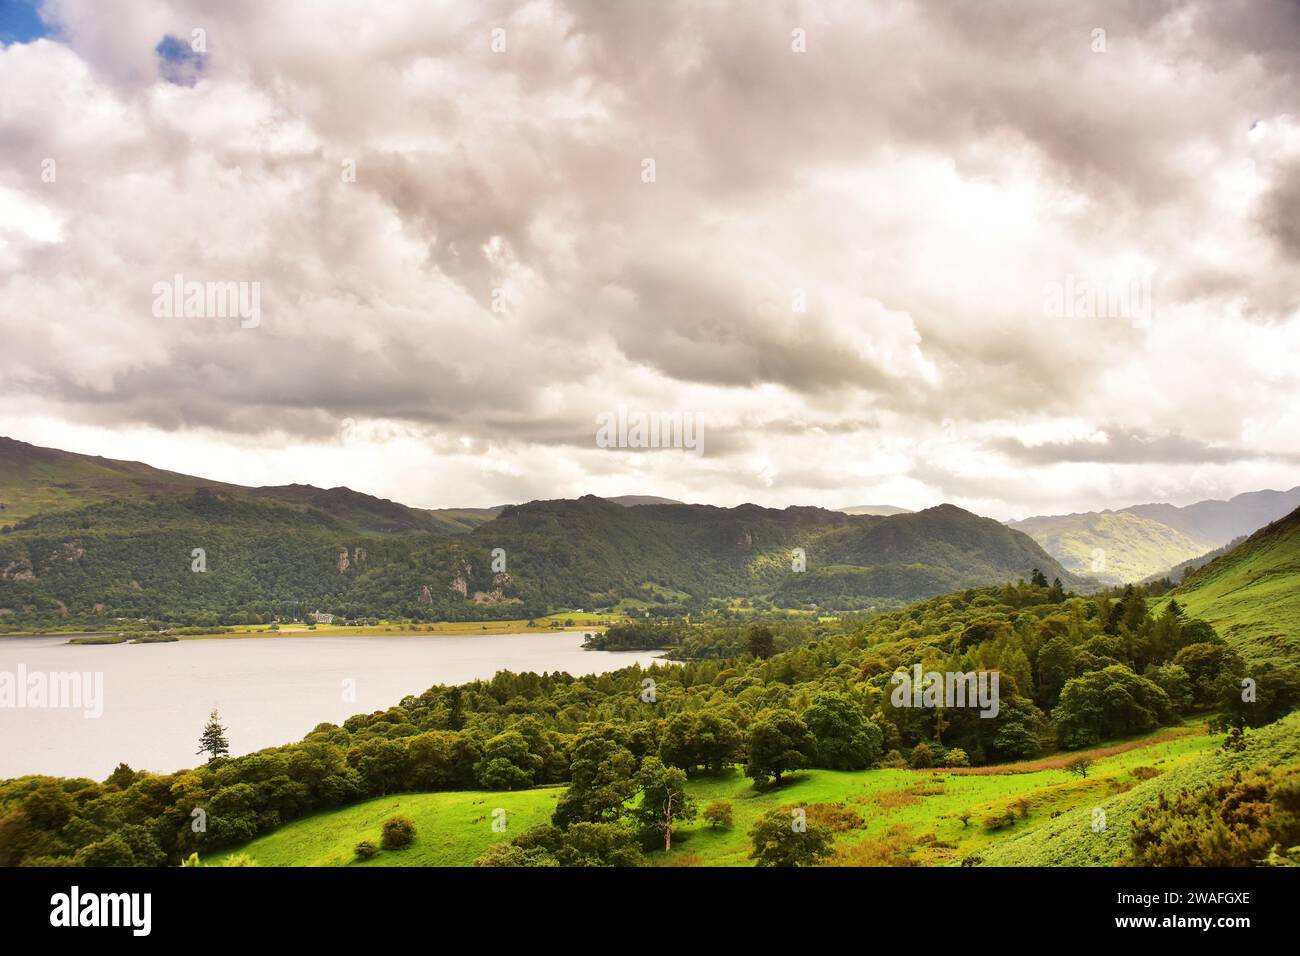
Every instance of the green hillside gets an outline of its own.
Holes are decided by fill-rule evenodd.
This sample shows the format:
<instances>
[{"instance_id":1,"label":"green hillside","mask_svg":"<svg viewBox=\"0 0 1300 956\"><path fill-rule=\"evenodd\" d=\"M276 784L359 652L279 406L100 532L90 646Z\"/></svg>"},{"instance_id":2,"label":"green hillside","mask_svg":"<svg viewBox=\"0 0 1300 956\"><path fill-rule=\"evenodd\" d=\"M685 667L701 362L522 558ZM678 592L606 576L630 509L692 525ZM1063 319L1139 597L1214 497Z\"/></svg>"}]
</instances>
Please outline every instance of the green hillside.
<instances>
[{"instance_id":1,"label":"green hillside","mask_svg":"<svg viewBox=\"0 0 1300 956\"><path fill-rule=\"evenodd\" d=\"M139 462L122 461L35 446L0 436L0 526L16 525L35 515L67 512L107 503L149 503L163 497L203 490L241 501L275 501L303 512L321 512L335 519L344 528L355 531L398 533L464 532L492 519L500 509L418 509L344 488L325 489L300 484L252 488L160 470Z\"/></svg>"},{"instance_id":2,"label":"green hillside","mask_svg":"<svg viewBox=\"0 0 1300 956\"><path fill-rule=\"evenodd\" d=\"M40 447L0 436L0 525L15 524L35 514L74 510L103 501L146 500L152 496L205 487L235 489L231 486L153 468L142 463L122 461Z\"/></svg>"},{"instance_id":3,"label":"green hillside","mask_svg":"<svg viewBox=\"0 0 1300 956\"><path fill-rule=\"evenodd\" d=\"M1087 866L1122 864L1128 852L1131 825L1139 812L1157 802L1162 795L1171 796L1183 790L1199 791L1233 771L1263 766L1279 768L1300 765L1300 714L1294 713L1247 736L1244 750L1237 752L1208 748L1197 760L1178 762L1157 761L1153 765L1161 774L1120 793L1108 793L1106 787L1097 788L1095 799L980 853L982 864L995 866ZM1098 808L1104 812L1104 829L1094 829L1094 813Z\"/></svg>"},{"instance_id":4,"label":"green hillside","mask_svg":"<svg viewBox=\"0 0 1300 956\"><path fill-rule=\"evenodd\" d=\"M1207 552L1194 558L1181 562L1166 570L1149 576L1140 583L1151 584L1167 580L1174 583L1180 582L1192 572L1207 564L1222 555L1227 553L1244 542L1248 536L1243 535L1223 546Z\"/></svg>"},{"instance_id":5,"label":"green hillside","mask_svg":"<svg viewBox=\"0 0 1300 956\"><path fill-rule=\"evenodd\" d=\"M1068 569L1113 584L1137 582L1165 575L1171 569L1176 569L1257 530L1300 506L1300 487L1284 491L1265 490L1241 494L1227 500L1208 500L1181 507L1165 503L1137 505L1119 510L1033 517L1007 523L1032 537Z\"/></svg>"},{"instance_id":6,"label":"green hillside","mask_svg":"<svg viewBox=\"0 0 1300 956\"><path fill-rule=\"evenodd\" d=\"M648 865L752 866L748 830L763 812L789 805L817 808L841 803L857 814L859 824L837 833L835 865L955 865L971 855L987 860L991 851L1006 845L1036 845L1032 835L1062 813L1081 810L1142 785L1136 768L1151 767L1164 772L1199 765L1213 752L1218 738L1192 727L1162 732L1093 750L1094 768L1085 780L1064 771L1062 759L1031 761L980 768L980 773L898 769L856 771L808 770L793 776L783 788L756 792L737 771L689 780L687 790L700 807L719 799L732 804L733 825L716 829L698 818L675 832L673 852L654 851L646 856ZM241 846L204 858L206 864L219 866L232 857L247 857L260 866L469 866L489 848L548 820L563 789L553 787L522 791L464 791L398 794L303 818ZM398 813L413 820L418 835L412 846L359 861L353 850L364 839L377 844L382 821ZM1010 826L988 831L980 821L1005 812L1021 799L1027 802ZM505 810L506 832L492 830L492 812Z\"/></svg>"},{"instance_id":7,"label":"green hillside","mask_svg":"<svg viewBox=\"0 0 1300 956\"><path fill-rule=\"evenodd\" d=\"M1206 543L1153 520L1122 512L1093 513L1029 518L1009 525L1029 535L1068 569L1076 573L1090 575L1100 581L1115 584L1137 581L1204 553L1208 548Z\"/></svg>"},{"instance_id":8,"label":"green hillside","mask_svg":"<svg viewBox=\"0 0 1300 956\"><path fill-rule=\"evenodd\" d=\"M1295 661L1300 655L1300 509L1260 530L1236 548L1198 569L1171 594L1186 609L1188 613L1213 623L1247 658Z\"/></svg>"},{"instance_id":9,"label":"green hillside","mask_svg":"<svg viewBox=\"0 0 1300 956\"><path fill-rule=\"evenodd\" d=\"M107 500L77 509L38 514L0 530L0 618L11 631L57 623L61 628L118 629L121 621L200 625L253 624L319 609L351 619L403 617L421 621L535 617L561 608L614 607L625 601L663 613L699 610L738 598L850 609L902 603L960 588L1027 578L1035 568L1070 585L1079 583L1026 536L952 506L889 517L854 517L818 508L765 509L751 504L728 509L699 505L651 504L629 507L591 496L505 507L495 516L453 535L430 529L430 514L344 489L289 486L259 490L202 488L174 494ZM203 549L206 571L192 570L193 550ZM828 564L850 567L849 580L827 572ZM807 571L795 570L795 548L803 549Z\"/></svg>"}]
</instances>

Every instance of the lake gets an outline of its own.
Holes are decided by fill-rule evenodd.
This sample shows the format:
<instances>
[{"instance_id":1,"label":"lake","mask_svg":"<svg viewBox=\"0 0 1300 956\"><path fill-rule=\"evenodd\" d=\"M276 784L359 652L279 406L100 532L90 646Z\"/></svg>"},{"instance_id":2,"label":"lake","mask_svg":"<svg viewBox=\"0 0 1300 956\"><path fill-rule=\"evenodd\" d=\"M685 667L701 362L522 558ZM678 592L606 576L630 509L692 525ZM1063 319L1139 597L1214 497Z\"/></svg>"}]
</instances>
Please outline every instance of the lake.
<instances>
[{"instance_id":1,"label":"lake","mask_svg":"<svg viewBox=\"0 0 1300 956\"><path fill-rule=\"evenodd\" d=\"M167 772L198 765L197 741L211 709L219 709L233 756L299 740L321 722L340 723L350 715L381 710L437 684L457 684L491 677L500 670L545 672L565 671L576 676L603 673L637 663L648 666L661 651L614 652L582 650L582 632L472 636L392 635L184 640L160 644L68 645L65 637L0 637L0 674L90 672L102 685L102 716L86 717L84 709L0 706L0 779L35 773L103 779L123 760L134 769Z\"/></svg>"}]
</instances>

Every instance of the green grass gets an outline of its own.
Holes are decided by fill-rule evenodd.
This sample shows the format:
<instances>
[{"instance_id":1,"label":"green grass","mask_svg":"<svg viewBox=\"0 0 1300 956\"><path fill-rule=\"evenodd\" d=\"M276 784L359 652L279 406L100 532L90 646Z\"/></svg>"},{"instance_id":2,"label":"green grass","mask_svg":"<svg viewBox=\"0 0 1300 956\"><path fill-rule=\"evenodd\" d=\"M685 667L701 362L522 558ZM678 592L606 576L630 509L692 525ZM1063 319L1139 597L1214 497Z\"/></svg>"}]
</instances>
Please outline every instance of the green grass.
<instances>
[{"instance_id":1,"label":"green grass","mask_svg":"<svg viewBox=\"0 0 1300 956\"><path fill-rule=\"evenodd\" d=\"M837 836L840 848L887 836L894 827L905 828L914 863L939 865L959 862L962 857L1009 838L1058 811L1093 802L1098 792L1111 793L1134 784L1133 767L1161 762L1168 765L1190 761L1214 745L1216 739L1191 728L1176 740L1156 740L1168 736L1168 731L1150 735L1150 743L1099 761L1085 781L1056 768L1022 772L1026 765L1011 764L967 774L949 772L882 769L856 772L806 771L794 775L779 788L757 793L747 779L739 776L692 782L691 791L702 807L711 800L724 799L732 802L734 822L731 830L713 830L699 820L675 834L672 857L654 854L652 862L721 866L750 865L748 831L758 816L775 807L841 802L858 811L865 825ZM982 820L1023 798L1030 800L1029 816L1007 829L990 834L981 825ZM929 834L944 847L920 842ZM965 826L960 818L966 811L972 815Z\"/></svg>"},{"instance_id":2,"label":"green grass","mask_svg":"<svg viewBox=\"0 0 1300 956\"><path fill-rule=\"evenodd\" d=\"M1207 620L1250 661L1274 660L1293 664L1300 656L1300 572L1300 519L1294 514L1259 531L1239 547L1198 570L1172 593L1189 615ZM1166 597L1155 603L1156 612L1168 601Z\"/></svg>"},{"instance_id":3,"label":"green grass","mask_svg":"<svg viewBox=\"0 0 1300 956\"><path fill-rule=\"evenodd\" d=\"M1167 729L1126 744L1130 749L1105 755L1116 747L1104 748L1087 780L1041 765L1064 763L1062 758L985 768L969 773L883 769L855 772L812 770L790 775L780 786L759 792L734 768L722 776L693 778L688 787L701 808L716 799L732 802L733 827L715 830L699 819L675 832L673 853L655 852L647 858L652 865L750 866L748 831L760 814L777 807L843 803L859 812L864 825L836 837L841 849L891 835L905 840L909 860L923 865L952 865L966 856L1012 840L1050 821L1052 812L1080 812L1140 784L1132 769L1151 765L1164 772L1190 764L1214 748L1218 739L1191 725L1171 731ZM510 792L450 792L396 795L305 818L204 862L218 864L232 852L247 853L261 866L338 866L342 865L467 866L491 845L548 820L562 787ZM414 820L418 839L408 850L385 852L362 864L352 850L361 839L379 843L381 821L398 813ZM989 833L981 824L984 818L1007 809L1022 797L1029 801L1028 815L1006 829ZM491 831L492 811L504 808L508 825L506 834ZM971 815L965 826L960 819L965 812Z\"/></svg>"},{"instance_id":4,"label":"green grass","mask_svg":"<svg viewBox=\"0 0 1300 956\"><path fill-rule=\"evenodd\" d=\"M251 855L259 866L468 866L493 843L505 841L535 825L548 822L562 787L510 792L473 791L402 794L373 799L344 809L316 814L291 823L236 850L222 852L209 859L201 856L205 864L218 865L235 851ZM412 845L401 850L381 851L367 862L356 859L353 848L364 839L379 846L382 822L395 814L408 817L415 823L416 839ZM506 811L506 832L493 832L493 811L499 808Z\"/></svg>"},{"instance_id":5,"label":"green grass","mask_svg":"<svg viewBox=\"0 0 1300 956\"><path fill-rule=\"evenodd\" d=\"M1113 865L1122 862L1127 849L1129 828L1138 811L1156 800L1160 794L1200 788L1232 771L1260 765L1293 766L1300 761L1300 712L1246 735L1248 744L1243 752L1226 752L1211 748L1199 761L1176 760L1159 768L1168 772L1125 791L1077 808L981 853L983 864L1006 866L1078 866ZM1105 829L1097 832L1093 829L1093 806L1105 811Z\"/></svg>"}]
</instances>

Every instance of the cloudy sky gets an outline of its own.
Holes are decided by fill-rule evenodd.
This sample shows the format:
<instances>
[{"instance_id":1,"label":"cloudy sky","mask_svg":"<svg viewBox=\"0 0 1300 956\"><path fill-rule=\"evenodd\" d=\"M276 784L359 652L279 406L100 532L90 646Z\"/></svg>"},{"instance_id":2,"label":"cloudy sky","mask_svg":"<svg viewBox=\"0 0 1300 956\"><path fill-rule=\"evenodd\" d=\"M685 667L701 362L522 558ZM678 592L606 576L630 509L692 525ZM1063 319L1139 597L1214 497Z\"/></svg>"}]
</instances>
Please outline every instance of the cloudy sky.
<instances>
[{"instance_id":1,"label":"cloudy sky","mask_svg":"<svg viewBox=\"0 0 1300 956\"><path fill-rule=\"evenodd\" d=\"M247 484L341 484L422 506L488 505L540 497L642 493L715 503L929 506L946 500L1001 519L1170 499L1178 503L1300 482L1300 4L1267 0L956 2L385 2L137 0L0 0L0 435ZM598 448L596 417L617 410L693 417L703 430L703 452ZM245 283L260 296L256 325L231 314L159 315L158 283Z\"/></svg>"}]
</instances>

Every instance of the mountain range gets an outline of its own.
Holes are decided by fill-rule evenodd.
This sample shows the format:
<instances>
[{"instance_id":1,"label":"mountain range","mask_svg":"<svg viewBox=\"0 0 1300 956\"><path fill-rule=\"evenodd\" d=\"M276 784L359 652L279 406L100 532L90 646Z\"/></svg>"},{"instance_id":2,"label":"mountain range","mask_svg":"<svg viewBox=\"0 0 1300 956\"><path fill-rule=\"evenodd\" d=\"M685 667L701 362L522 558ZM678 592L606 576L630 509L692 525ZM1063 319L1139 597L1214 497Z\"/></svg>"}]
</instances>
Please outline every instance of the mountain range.
<instances>
[{"instance_id":1,"label":"mountain range","mask_svg":"<svg viewBox=\"0 0 1300 956\"><path fill-rule=\"evenodd\" d=\"M1137 581L1170 573L1181 577L1181 564L1192 562L1284 516L1300 506L1300 486L1286 491L1265 490L1240 494L1228 500L1207 500L1180 507L1165 503L1141 504L1122 509L1051 516L1039 516L1008 522L1009 526L1030 535L1068 570L1111 584Z\"/></svg>"},{"instance_id":2,"label":"mountain range","mask_svg":"<svg viewBox=\"0 0 1300 956\"><path fill-rule=\"evenodd\" d=\"M849 609L895 605L963 588L1029 577L1035 569L1074 588L1086 585L1025 534L948 504L913 513L855 515L814 507L765 508L750 504L725 508L637 496L612 501L590 496L481 509L418 509L344 488L323 489L299 484L251 489L125 462L0 440L0 620L11 629L55 621L92 627L123 619L198 624L249 623L312 609L358 618L403 616L423 620L537 616L561 608L602 607L665 613L744 600L781 606Z\"/></svg>"}]
</instances>

